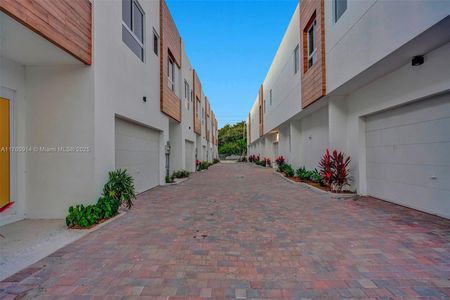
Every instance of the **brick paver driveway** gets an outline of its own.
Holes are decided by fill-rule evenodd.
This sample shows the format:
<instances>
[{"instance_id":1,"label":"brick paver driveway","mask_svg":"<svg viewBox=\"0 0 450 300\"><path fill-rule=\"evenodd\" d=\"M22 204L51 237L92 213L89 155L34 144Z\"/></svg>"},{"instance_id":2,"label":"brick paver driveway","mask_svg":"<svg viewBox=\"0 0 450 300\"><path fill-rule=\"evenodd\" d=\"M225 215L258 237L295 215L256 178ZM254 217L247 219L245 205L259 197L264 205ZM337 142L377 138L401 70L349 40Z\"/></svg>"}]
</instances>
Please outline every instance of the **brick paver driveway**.
<instances>
[{"instance_id":1,"label":"brick paver driveway","mask_svg":"<svg viewBox=\"0 0 450 300\"><path fill-rule=\"evenodd\" d=\"M345 298L422 297L445 298L450 296L450 222L442 219L373 199L347 200L333 199L285 181L270 170L242 164L219 164L202 173L193 175L190 180L176 186L158 187L140 196L132 210L124 216L55 253L1 284L0 296L39 296L98 297L147 296L151 299L220 298Z\"/></svg>"}]
</instances>

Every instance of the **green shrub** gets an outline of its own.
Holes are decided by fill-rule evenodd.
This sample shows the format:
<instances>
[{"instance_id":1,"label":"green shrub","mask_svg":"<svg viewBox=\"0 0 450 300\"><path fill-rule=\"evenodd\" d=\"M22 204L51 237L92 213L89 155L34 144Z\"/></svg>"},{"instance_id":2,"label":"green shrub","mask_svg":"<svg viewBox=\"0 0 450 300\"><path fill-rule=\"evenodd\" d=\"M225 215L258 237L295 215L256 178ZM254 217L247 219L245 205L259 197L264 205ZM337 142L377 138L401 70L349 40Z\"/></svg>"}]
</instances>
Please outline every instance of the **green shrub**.
<instances>
[{"instance_id":1,"label":"green shrub","mask_svg":"<svg viewBox=\"0 0 450 300\"><path fill-rule=\"evenodd\" d=\"M207 161L203 161L199 164L198 169L199 170L197 171L206 170L210 167L208 166L211 166L211 163Z\"/></svg>"},{"instance_id":2,"label":"green shrub","mask_svg":"<svg viewBox=\"0 0 450 300\"><path fill-rule=\"evenodd\" d=\"M261 166L265 166L265 165L264 161L258 160L254 162L256 163L254 164Z\"/></svg>"},{"instance_id":3,"label":"green shrub","mask_svg":"<svg viewBox=\"0 0 450 300\"><path fill-rule=\"evenodd\" d=\"M185 170L180 170L178 171L174 171L172 175L172 178L186 178L190 176L190 172L189 172Z\"/></svg>"},{"instance_id":4,"label":"green shrub","mask_svg":"<svg viewBox=\"0 0 450 300\"><path fill-rule=\"evenodd\" d=\"M168 183L173 183L174 181L174 177L172 176L165 176L165 182Z\"/></svg>"},{"instance_id":5,"label":"green shrub","mask_svg":"<svg viewBox=\"0 0 450 300\"><path fill-rule=\"evenodd\" d=\"M133 201L136 197L135 193L134 180L128 173L127 170L118 169L114 171L109 172L109 177L108 181L105 185L103 191L103 196L115 199L119 202L119 206L124 202L129 210L133 205Z\"/></svg>"},{"instance_id":6,"label":"green shrub","mask_svg":"<svg viewBox=\"0 0 450 300\"><path fill-rule=\"evenodd\" d=\"M304 180L309 179L310 173L310 171L306 170L306 169L304 166L302 167L297 170L296 171L296 176L302 180Z\"/></svg>"},{"instance_id":7,"label":"green shrub","mask_svg":"<svg viewBox=\"0 0 450 300\"><path fill-rule=\"evenodd\" d=\"M214 164L216 164L220 162L221 161L217 158L214 158L213 163Z\"/></svg>"},{"instance_id":8,"label":"green shrub","mask_svg":"<svg viewBox=\"0 0 450 300\"><path fill-rule=\"evenodd\" d=\"M314 171L310 171L309 178L312 181L316 183L321 183L321 178L320 174L316 168Z\"/></svg>"},{"instance_id":9,"label":"green shrub","mask_svg":"<svg viewBox=\"0 0 450 300\"><path fill-rule=\"evenodd\" d=\"M289 177L293 177L295 172L294 171L294 170L291 165L287 164L283 164L282 167L282 172L284 172L285 176Z\"/></svg>"},{"instance_id":10,"label":"green shrub","mask_svg":"<svg viewBox=\"0 0 450 300\"><path fill-rule=\"evenodd\" d=\"M103 219L107 219L113 217L118 213L119 205L118 200L106 197L100 197L96 204L88 205L87 206L81 205L71 206L69 209L69 213L66 218L66 225L69 227L73 227L86 228L98 223Z\"/></svg>"},{"instance_id":11,"label":"green shrub","mask_svg":"<svg viewBox=\"0 0 450 300\"><path fill-rule=\"evenodd\" d=\"M102 196L104 197L100 197L96 205L100 210L102 219L105 219L110 218L114 216L118 213L119 205L120 207L119 202L115 199L110 198L106 197Z\"/></svg>"},{"instance_id":12,"label":"green shrub","mask_svg":"<svg viewBox=\"0 0 450 300\"><path fill-rule=\"evenodd\" d=\"M89 227L99 222L101 218L101 210L95 205L90 205L86 206L82 205L76 205L75 207L71 206L69 209L69 214L66 218L66 223L68 227L72 227L77 226L84 228Z\"/></svg>"}]
</instances>

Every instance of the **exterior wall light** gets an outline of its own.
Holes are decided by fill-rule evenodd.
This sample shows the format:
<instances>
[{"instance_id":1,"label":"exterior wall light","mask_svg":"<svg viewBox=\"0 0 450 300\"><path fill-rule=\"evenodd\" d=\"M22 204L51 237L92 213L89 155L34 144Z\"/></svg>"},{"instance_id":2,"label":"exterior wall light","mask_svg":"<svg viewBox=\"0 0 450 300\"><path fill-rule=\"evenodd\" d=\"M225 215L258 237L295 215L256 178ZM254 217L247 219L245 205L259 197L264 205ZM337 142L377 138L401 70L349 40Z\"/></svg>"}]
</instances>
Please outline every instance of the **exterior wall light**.
<instances>
[{"instance_id":1,"label":"exterior wall light","mask_svg":"<svg viewBox=\"0 0 450 300\"><path fill-rule=\"evenodd\" d=\"M412 66L419 66L423 64L424 62L424 56L422 55L418 55L413 57L411 62Z\"/></svg>"}]
</instances>

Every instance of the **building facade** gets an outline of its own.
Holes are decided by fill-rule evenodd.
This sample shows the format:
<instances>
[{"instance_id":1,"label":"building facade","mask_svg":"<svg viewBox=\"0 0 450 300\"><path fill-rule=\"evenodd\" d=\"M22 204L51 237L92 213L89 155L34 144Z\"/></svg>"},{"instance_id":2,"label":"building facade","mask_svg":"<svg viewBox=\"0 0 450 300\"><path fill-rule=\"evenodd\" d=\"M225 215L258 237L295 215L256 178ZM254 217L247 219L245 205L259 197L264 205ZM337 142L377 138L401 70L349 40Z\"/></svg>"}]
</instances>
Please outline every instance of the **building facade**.
<instances>
[{"instance_id":1,"label":"building facade","mask_svg":"<svg viewBox=\"0 0 450 300\"><path fill-rule=\"evenodd\" d=\"M351 156L351 188L361 195L367 195L444 217L450 218L450 157L450 74L450 3L446 1L398 1L300 0L248 117L248 153L273 158L282 155L295 167L316 168L326 149L337 149Z\"/></svg>"},{"instance_id":2,"label":"building facade","mask_svg":"<svg viewBox=\"0 0 450 300\"><path fill-rule=\"evenodd\" d=\"M203 108L206 102L199 78L189 60L176 26L164 1L132 0L113 1L63 0L51 3L40 0L23 1L17 0L0 0L0 134L0 225L26 218L64 218L70 205L94 203L101 192L109 171L119 168L127 169L134 178L136 188L139 193L165 183L165 174L182 169L195 171L195 159L212 159L217 157L217 144L208 144L211 156L203 156L203 147L206 143L205 124L197 122L195 106L197 98ZM210 140L217 136L217 128L209 127Z\"/></svg>"}]
</instances>

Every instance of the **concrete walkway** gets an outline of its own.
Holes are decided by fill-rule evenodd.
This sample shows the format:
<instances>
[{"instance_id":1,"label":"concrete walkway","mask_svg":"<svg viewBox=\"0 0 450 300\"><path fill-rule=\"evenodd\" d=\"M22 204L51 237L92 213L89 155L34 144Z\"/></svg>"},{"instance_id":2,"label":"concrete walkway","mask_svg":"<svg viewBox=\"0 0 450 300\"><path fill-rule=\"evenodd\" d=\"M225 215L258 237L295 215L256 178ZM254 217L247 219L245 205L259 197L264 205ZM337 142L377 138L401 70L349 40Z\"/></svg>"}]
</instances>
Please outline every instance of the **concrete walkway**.
<instances>
[{"instance_id":1,"label":"concrete walkway","mask_svg":"<svg viewBox=\"0 0 450 300\"><path fill-rule=\"evenodd\" d=\"M0 297L88 298L117 298L139 296L149 299L252 298L278 299L325 298L378 298L401 297L408 299L426 297L443 299L450 297L450 221L370 198L364 198L357 201L333 199L284 180L268 169L238 163L215 165L205 172L193 174L191 179L178 185L156 188L140 196L134 208L126 215L54 253L17 274L0 283Z\"/></svg>"}]
</instances>

